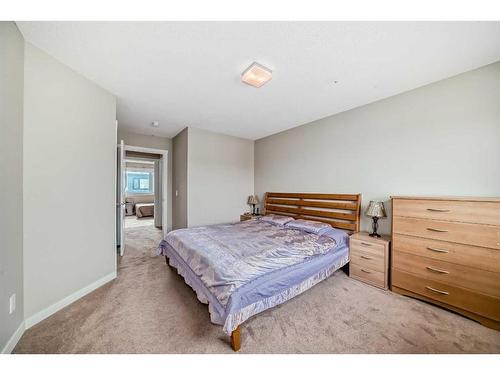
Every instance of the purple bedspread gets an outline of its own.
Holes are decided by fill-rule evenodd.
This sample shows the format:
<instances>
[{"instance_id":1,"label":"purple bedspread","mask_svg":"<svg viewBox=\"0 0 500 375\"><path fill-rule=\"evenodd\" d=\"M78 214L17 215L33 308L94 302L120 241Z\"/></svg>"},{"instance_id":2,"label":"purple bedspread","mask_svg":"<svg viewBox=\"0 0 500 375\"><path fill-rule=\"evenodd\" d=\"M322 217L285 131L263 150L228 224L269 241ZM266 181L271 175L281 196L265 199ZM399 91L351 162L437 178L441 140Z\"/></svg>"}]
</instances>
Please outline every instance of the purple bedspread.
<instances>
[{"instance_id":1,"label":"purple bedspread","mask_svg":"<svg viewBox=\"0 0 500 375\"><path fill-rule=\"evenodd\" d=\"M257 312L275 305L293 297L290 288L295 287L304 290L323 279L348 261L348 252L344 251L341 256L332 256L337 250L345 249L347 233L333 229L321 236L256 220L250 220L239 223L182 229L170 232L160 244L159 253L168 256L189 284L197 291L199 299L213 305L210 310L212 315L216 310L217 317L212 319L215 323L224 324L226 332L230 333L234 326ZM249 298L239 292L246 289L251 294L256 290L247 286L264 284L268 281L274 283L269 292L275 294L255 296ZM280 291L289 293L280 297L276 293ZM275 296L273 300L260 301ZM328 258L327 263L323 262L321 258ZM306 288L302 283L308 280ZM246 308L247 313L240 312ZM318 272L324 272L318 277Z\"/></svg>"}]
</instances>

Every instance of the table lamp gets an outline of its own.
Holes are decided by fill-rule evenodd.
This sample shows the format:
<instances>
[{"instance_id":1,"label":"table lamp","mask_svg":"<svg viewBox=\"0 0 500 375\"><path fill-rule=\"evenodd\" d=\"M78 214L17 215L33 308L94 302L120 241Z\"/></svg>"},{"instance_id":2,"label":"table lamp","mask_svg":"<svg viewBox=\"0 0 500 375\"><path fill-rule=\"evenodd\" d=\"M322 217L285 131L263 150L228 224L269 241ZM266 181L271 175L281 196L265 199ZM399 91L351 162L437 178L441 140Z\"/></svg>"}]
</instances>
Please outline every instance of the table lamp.
<instances>
[{"instance_id":1,"label":"table lamp","mask_svg":"<svg viewBox=\"0 0 500 375\"><path fill-rule=\"evenodd\" d=\"M249 196L248 197L247 204L251 205L252 207L252 215L254 215L256 214L255 209L256 204L260 203L256 195L251 195Z\"/></svg>"},{"instance_id":2,"label":"table lamp","mask_svg":"<svg viewBox=\"0 0 500 375\"><path fill-rule=\"evenodd\" d=\"M365 215L372 217L373 221L372 228L373 226L373 233L369 234L369 236L376 237L382 237L377 233L378 227L378 219L387 217L384 206L383 202L375 201L370 201L369 205L365 211Z\"/></svg>"}]
</instances>

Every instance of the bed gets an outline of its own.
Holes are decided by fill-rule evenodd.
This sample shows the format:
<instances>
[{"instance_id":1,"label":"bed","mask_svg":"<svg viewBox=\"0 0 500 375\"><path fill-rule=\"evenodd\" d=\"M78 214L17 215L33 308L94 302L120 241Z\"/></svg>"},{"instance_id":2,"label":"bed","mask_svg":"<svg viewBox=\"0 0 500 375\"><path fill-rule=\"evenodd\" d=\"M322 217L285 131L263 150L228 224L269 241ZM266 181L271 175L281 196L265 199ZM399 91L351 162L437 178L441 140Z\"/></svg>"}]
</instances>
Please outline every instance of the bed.
<instances>
[{"instance_id":1,"label":"bed","mask_svg":"<svg viewBox=\"0 0 500 375\"><path fill-rule=\"evenodd\" d=\"M127 196L125 200L127 204L126 209L127 215L131 215L135 214L138 218L154 216L154 206L155 198L153 194L138 194Z\"/></svg>"},{"instance_id":2,"label":"bed","mask_svg":"<svg viewBox=\"0 0 500 375\"><path fill-rule=\"evenodd\" d=\"M137 218L148 217L154 216L154 203L136 203L135 206L136 214Z\"/></svg>"},{"instance_id":3,"label":"bed","mask_svg":"<svg viewBox=\"0 0 500 375\"><path fill-rule=\"evenodd\" d=\"M264 201L264 212L267 216L238 223L181 229L170 232L160 243L158 252L166 257L167 264L175 268L185 281L196 293L198 299L208 305L212 322L222 326L225 333L230 337L231 346L236 352L241 346L241 324L254 315L278 305L304 292L348 263L349 257L348 234L359 230L361 194L270 193L266 193ZM313 221L303 228L304 220Z\"/></svg>"}]
</instances>

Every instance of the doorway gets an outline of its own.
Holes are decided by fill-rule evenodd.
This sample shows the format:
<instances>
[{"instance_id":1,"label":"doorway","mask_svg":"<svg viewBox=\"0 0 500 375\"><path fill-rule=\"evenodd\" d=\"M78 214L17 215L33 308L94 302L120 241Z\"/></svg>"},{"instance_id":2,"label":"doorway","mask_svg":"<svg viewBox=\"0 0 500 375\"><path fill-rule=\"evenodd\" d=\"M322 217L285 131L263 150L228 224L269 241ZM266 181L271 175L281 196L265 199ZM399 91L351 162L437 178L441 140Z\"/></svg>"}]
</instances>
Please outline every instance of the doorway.
<instances>
[{"instance_id":1,"label":"doorway","mask_svg":"<svg viewBox=\"0 0 500 375\"><path fill-rule=\"evenodd\" d=\"M117 203L116 218L117 225L116 232L117 251L120 256L124 256L127 251L127 235L137 237L139 234L142 238L164 236L167 231L167 201L168 151L166 150L125 145L121 140L117 150L117 190L116 199Z\"/></svg>"},{"instance_id":2,"label":"doorway","mask_svg":"<svg viewBox=\"0 0 500 375\"><path fill-rule=\"evenodd\" d=\"M158 178L155 168L156 159L145 156L141 154L130 156L128 151L126 151L125 158L125 182L124 186L125 192L125 210L124 227L126 231L129 228L135 228L147 226L154 226L161 229L161 216L158 221L158 215L154 215L155 211L155 206L159 205L157 190L155 183Z\"/></svg>"}]
</instances>

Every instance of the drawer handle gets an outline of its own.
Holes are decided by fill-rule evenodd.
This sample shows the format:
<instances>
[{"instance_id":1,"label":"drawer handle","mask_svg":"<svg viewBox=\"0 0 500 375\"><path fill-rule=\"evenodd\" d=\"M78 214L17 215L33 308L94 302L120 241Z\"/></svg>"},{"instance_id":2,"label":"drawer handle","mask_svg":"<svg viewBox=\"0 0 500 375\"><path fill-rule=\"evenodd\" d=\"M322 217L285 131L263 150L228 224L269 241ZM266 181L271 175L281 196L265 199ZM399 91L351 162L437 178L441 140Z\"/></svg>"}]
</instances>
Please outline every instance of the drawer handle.
<instances>
[{"instance_id":1,"label":"drawer handle","mask_svg":"<svg viewBox=\"0 0 500 375\"><path fill-rule=\"evenodd\" d=\"M361 243L362 245L367 246L371 246L373 245L368 243L362 242Z\"/></svg>"},{"instance_id":2,"label":"drawer handle","mask_svg":"<svg viewBox=\"0 0 500 375\"><path fill-rule=\"evenodd\" d=\"M440 253L448 253L449 251L441 249L431 247L427 247L428 250Z\"/></svg>"},{"instance_id":3,"label":"drawer handle","mask_svg":"<svg viewBox=\"0 0 500 375\"><path fill-rule=\"evenodd\" d=\"M366 270L362 268L361 267L361 271L369 274L372 272L367 270Z\"/></svg>"},{"instance_id":4,"label":"drawer handle","mask_svg":"<svg viewBox=\"0 0 500 375\"><path fill-rule=\"evenodd\" d=\"M427 286L425 288L436 293L438 293L444 295L449 295L449 293L445 291L443 291Z\"/></svg>"},{"instance_id":5,"label":"drawer handle","mask_svg":"<svg viewBox=\"0 0 500 375\"><path fill-rule=\"evenodd\" d=\"M426 268L431 271L442 274L449 274L449 272L448 271L435 268L428 266Z\"/></svg>"},{"instance_id":6,"label":"drawer handle","mask_svg":"<svg viewBox=\"0 0 500 375\"><path fill-rule=\"evenodd\" d=\"M435 212L440 212L444 213L446 212L450 212L450 210L446 209L441 209L431 208L427 208L428 211Z\"/></svg>"},{"instance_id":7,"label":"drawer handle","mask_svg":"<svg viewBox=\"0 0 500 375\"><path fill-rule=\"evenodd\" d=\"M437 232L441 233L448 232L448 230L440 229L439 229L428 227L429 228L425 228L430 231Z\"/></svg>"},{"instance_id":8,"label":"drawer handle","mask_svg":"<svg viewBox=\"0 0 500 375\"><path fill-rule=\"evenodd\" d=\"M363 255L360 256L362 259L371 260L374 258L366 256Z\"/></svg>"}]
</instances>

